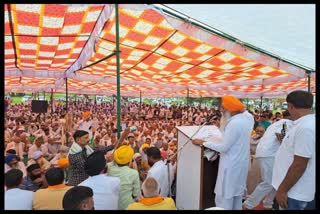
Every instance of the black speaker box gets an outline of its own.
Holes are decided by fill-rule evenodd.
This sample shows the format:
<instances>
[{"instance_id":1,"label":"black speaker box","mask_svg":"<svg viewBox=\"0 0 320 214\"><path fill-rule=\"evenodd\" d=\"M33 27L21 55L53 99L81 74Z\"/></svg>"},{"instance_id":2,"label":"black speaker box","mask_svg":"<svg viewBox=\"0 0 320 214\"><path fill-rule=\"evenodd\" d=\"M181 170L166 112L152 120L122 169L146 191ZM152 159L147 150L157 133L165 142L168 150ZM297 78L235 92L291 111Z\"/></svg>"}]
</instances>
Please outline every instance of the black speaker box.
<instances>
[{"instance_id":1,"label":"black speaker box","mask_svg":"<svg viewBox=\"0 0 320 214\"><path fill-rule=\"evenodd\" d=\"M48 108L48 102L45 100L32 100L31 104L31 108L32 112L39 113L46 113Z\"/></svg>"}]
</instances>

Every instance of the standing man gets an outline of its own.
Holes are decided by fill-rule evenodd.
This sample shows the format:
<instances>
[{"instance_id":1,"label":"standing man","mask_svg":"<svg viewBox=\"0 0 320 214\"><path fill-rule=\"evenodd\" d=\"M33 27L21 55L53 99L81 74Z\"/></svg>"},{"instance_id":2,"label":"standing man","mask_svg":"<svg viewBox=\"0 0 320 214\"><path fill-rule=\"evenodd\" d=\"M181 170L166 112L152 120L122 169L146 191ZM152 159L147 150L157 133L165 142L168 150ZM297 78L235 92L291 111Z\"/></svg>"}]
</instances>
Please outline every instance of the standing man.
<instances>
[{"instance_id":1,"label":"standing man","mask_svg":"<svg viewBox=\"0 0 320 214\"><path fill-rule=\"evenodd\" d=\"M160 186L160 195L163 197L168 197L170 188L169 187L169 180L168 167L161 158L161 154L159 149L156 147L151 147L147 149L147 151L148 163L151 167L148 172L147 177L152 177L156 179Z\"/></svg>"},{"instance_id":2,"label":"standing man","mask_svg":"<svg viewBox=\"0 0 320 214\"><path fill-rule=\"evenodd\" d=\"M89 143L89 133L86 131L82 130L78 130L73 134L74 142L69 150L68 158L69 160L69 167L70 173L68 183L68 185L75 186L76 186L85 180L89 177L85 170L85 162L88 156L94 152L94 150L88 145ZM113 145L109 146L108 146L95 149L97 151L101 151L105 153L114 149ZM119 141L122 142L124 139L128 134L130 130L126 130L128 131L124 131Z\"/></svg>"},{"instance_id":3,"label":"standing man","mask_svg":"<svg viewBox=\"0 0 320 214\"><path fill-rule=\"evenodd\" d=\"M253 116L247 111L245 111L245 106L236 98L232 96L223 96L220 110L223 114L221 120L221 129L223 133L223 139L221 143L205 142L205 140L197 139L192 140L193 144L203 145L208 148L216 151L220 153L220 159L217 179L215 187L215 206L230 210L242 210L242 197L246 188L246 183L249 166L250 156L250 142L251 134L254 124Z\"/></svg>"},{"instance_id":4,"label":"standing man","mask_svg":"<svg viewBox=\"0 0 320 214\"><path fill-rule=\"evenodd\" d=\"M286 123L289 131L292 126L292 122L290 119L290 113L286 110L283 114L283 119L276 122L269 126L262 138L260 138L259 143L256 149L256 159L258 160L260 171L262 181L257 185L255 189L246 199L243 204L244 209L252 209L256 207L260 203L263 198L265 198L263 201L263 205L265 209L272 209L273 201L277 192L274 189L271 184L272 182L272 171L273 171L275 155L280 146L280 143L276 136L276 133L280 133L284 123Z\"/></svg>"},{"instance_id":5,"label":"standing man","mask_svg":"<svg viewBox=\"0 0 320 214\"><path fill-rule=\"evenodd\" d=\"M129 204L133 203L137 198L141 196L140 185L139 175L137 170L129 168L129 164L132 159L134 152L132 148L128 145L122 145L114 151L113 155L114 157L114 161L107 164L108 170L108 174L111 176L120 178L120 191L118 205L119 210L123 210L127 208Z\"/></svg>"},{"instance_id":6,"label":"standing man","mask_svg":"<svg viewBox=\"0 0 320 214\"><path fill-rule=\"evenodd\" d=\"M85 163L85 171L90 177L86 179L86 180L79 184L79 186L85 186L90 187L93 191L93 198L95 206L95 210L118 210L118 204L120 189L120 179L117 177L112 177L105 174L107 170L106 165L106 160L103 152L97 151L90 155L87 159Z\"/></svg>"},{"instance_id":7,"label":"standing man","mask_svg":"<svg viewBox=\"0 0 320 214\"><path fill-rule=\"evenodd\" d=\"M287 95L288 111L290 112L293 122L293 126L287 133L281 144L275 157L275 164L273 169L272 186L277 190L276 199L281 209L296 210L303 210L307 207L308 203L313 201L315 196L315 126L315 114L312 114L311 110L313 103L313 95L309 92L297 90L299 91L294 91Z\"/></svg>"}]
</instances>

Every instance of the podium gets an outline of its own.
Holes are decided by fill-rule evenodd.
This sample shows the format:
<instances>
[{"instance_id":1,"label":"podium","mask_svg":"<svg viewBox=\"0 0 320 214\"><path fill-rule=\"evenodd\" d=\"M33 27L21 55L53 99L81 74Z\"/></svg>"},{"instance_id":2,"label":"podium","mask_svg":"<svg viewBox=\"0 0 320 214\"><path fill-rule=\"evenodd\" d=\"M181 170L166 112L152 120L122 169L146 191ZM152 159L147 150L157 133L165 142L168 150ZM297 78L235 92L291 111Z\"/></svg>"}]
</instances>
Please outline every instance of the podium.
<instances>
[{"instance_id":1,"label":"podium","mask_svg":"<svg viewBox=\"0 0 320 214\"><path fill-rule=\"evenodd\" d=\"M192 144L191 140L178 152L177 161L176 200L176 206L178 210L200 210L216 206L215 205L215 197L214 190L217 176L219 161L219 156L214 162L209 162L205 156L204 158L204 147ZM178 128L178 151L185 143L199 128L199 126L179 126ZM210 131L217 131L218 127L209 125L211 126L205 126L201 129L206 129Z\"/></svg>"}]
</instances>

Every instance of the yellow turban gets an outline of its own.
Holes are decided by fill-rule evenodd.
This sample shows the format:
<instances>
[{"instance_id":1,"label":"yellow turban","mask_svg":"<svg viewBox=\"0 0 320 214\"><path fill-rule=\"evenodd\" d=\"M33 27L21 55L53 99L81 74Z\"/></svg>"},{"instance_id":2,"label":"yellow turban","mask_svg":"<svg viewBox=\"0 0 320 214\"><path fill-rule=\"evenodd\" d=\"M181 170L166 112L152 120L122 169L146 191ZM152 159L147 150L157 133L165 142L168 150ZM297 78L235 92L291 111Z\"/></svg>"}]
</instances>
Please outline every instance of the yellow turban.
<instances>
[{"instance_id":1,"label":"yellow turban","mask_svg":"<svg viewBox=\"0 0 320 214\"><path fill-rule=\"evenodd\" d=\"M83 119L87 119L91 114L91 112L89 111L85 111L87 112L83 112L82 115Z\"/></svg>"},{"instance_id":2,"label":"yellow turban","mask_svg":"<svg viewBox=\"0 0 320 214\"><path fill-rule=\"evenodd\" d=\"M150 147L150 145L146 143L144 143L143 145L142 143L141 149L148 148L146 147Z\"/></svg>"},{"instance_id":3,"label":"yellow turban","mask_svg":"<svg viewBox=\"0 0 320 214\"><path fill-rule=\"evenodd\" d=\"M60 158L57 162L58 167L63 168L67 168L69 166L69 162L68 158Z\"/></svg>"},{"instance_id":4,"label":"yellow turban","mask_svg":"<svg viewBox=\"0 0 320 214\"><path fill-rule=\"evenodd\" d=\"M223 96L222 99L222 106L228 110L232 112L236 112L238 111L243 112L245 110L245 106L244 105L241 101L236 98L232 96Z\"/></svg>"},{"instance_id":5,"label":"yellow turban","mask_svg":"<svg viewBox=\"0 0 320 214\"><path fill-rule=\"evenodd\" d=\"M114 159L116 163L121 164L125 164L129 163L132 159L134 154L134 150L132 149L130 145L122 145L117 149L115 150L114 155Z\"/></svg>"}]
</instances>

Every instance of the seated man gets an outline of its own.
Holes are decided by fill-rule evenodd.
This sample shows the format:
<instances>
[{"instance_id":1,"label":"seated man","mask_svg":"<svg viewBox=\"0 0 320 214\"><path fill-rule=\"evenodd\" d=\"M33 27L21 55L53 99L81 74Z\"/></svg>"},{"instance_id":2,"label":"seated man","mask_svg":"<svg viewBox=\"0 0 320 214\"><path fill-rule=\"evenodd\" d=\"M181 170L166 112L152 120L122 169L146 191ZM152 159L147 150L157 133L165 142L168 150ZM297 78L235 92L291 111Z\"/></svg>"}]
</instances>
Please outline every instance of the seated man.
<instances>
[{"instance_id":1,"label":"seated man","mask_svg":"<svg viewBox=\"0 0 320 214\"><path fill-rule=\"evenodd\" d=\"M127 210L176 210L175 202L174 202L172 198L168 197L164 197L160 196L160 187L157 181L152 177L148 177L143 183L141 188L142 194L144 198L141 199L137 202L136 202L129 204Z\"/></svg>"},{"instance_id":2,"label":"seated man","mask_svg":"<svg viewBox=\"0 0 320 214\"><path fill-rule=\"evenodd\" d=\"M51 163L45 159L42 152L41 151L37 151L33 153L30 159L29 159L27 164L30 165L36 163L38 163L41 169L41 171L44 175L46 171L50 168L51 168Z\"/></svg>"},{"instance_id":3,"label":"seated man","mask_svg":"<svg viewBox=\"0 0 320 214\"><path fill-rule=\"evenodd\" d=\"M93 191L90 187L82 186L77 186L68 190L65 194L62 202L64 211L65 210L94 210Z\"/></svg>"},{"instance_id":4,"label":"seated man","mask_svg":"<svg viewBox=\"0 0 320 214\"><path fill-rule=\"evenodd\" d=\"M25 177L27 173L26 172L26 168L23 162L22 161L18 161L19 158L18 157L16 154L7 154L9 155L5 156L5 173L11 169L18 169L22 171L23 173L23 177Z\"/></svg>"},{"instance_id":5,"label":"seated man","mask_svg":"<svg viewBox=\"0 0 320 214\"><path fill-rule=\"evenodd\" d=\"M41 174L41 169L39 165L40 164L31 164L31 165L27 167L27 176L23 178L23 180L19 188L25 190L34 191L34 192L41 188L46 186L46 184L44 180L44 176L43 178Z\"/></svg>"},{"instance_id":6,"label":"seated man","mask_svg":"<svg viewBox=\"0 0 320 214\"><path fill-rule=\"evenodd\" d=\"M62 203L63 197L66 191L73 187L67 186L63 183L64 179L64 173L63 169L59 168L51 168L46 172L45 177L48 184L48 188L44 189L41 189L35 192L34 196L33 207L34 210L63 210Z\"/></svg>"},{"instance_id":7,"label":"seated man","mask_svg":"<svg viewBox=\"0 0 320 214\"><path fill-rule=\"evenodd\" d=\"M34 193L33 192L19 189L18 187L21 183L23 175L23 173L18 169L12 169L5 173L5 185L7 189L4 196L5 200L5 210L32 210L33 195Z\"/></svg>"}]
</instances>

